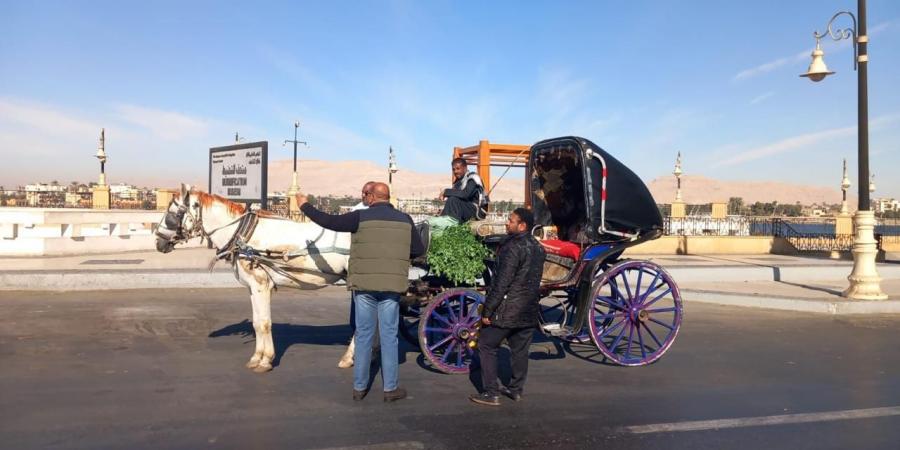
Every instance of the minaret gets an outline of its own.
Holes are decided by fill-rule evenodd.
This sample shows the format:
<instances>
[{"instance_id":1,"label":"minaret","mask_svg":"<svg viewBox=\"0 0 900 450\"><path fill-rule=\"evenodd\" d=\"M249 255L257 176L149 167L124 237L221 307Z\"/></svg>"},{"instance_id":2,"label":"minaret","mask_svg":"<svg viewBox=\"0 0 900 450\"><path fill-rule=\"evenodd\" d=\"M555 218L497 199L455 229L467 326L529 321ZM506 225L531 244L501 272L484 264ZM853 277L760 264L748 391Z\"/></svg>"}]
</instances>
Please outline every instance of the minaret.
<instances>
[{"instance_id":1,"label":"minaret","mask_svg":"<svg viewBox=\"0 0 900 450\"><path fill-rule=\"evenodd\" d=\"M847 199L847 191L851 186L851 184L848 176L846 158L843 161L843 176L841 184L842 194L842 202L840 211L840 215L849 215L849 209Z\"/></svg>"}]
</instances>

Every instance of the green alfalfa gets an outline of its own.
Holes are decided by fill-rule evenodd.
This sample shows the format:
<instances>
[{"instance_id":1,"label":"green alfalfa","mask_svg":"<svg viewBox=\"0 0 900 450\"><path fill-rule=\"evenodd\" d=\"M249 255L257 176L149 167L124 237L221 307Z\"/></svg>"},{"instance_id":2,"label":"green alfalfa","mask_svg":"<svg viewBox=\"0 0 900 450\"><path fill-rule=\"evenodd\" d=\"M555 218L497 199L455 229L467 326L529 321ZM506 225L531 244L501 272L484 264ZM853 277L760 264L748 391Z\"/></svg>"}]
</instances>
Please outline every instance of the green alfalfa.
<instances>
[{"instance_id":1,"label":"green alfalfa","mask_svg":"<svg viewBox=\"0 0 900 450\"><path fill-rule=\"evenodd\" d=\"M446 278L456 285L474 284L476 279L482 276L485 269L484 259L489 255L489 251L475 236L468 225L462 224L448 227L440 234L432 238L428 252L427 261L433 273Z\"/></svg>"}]
</instances>

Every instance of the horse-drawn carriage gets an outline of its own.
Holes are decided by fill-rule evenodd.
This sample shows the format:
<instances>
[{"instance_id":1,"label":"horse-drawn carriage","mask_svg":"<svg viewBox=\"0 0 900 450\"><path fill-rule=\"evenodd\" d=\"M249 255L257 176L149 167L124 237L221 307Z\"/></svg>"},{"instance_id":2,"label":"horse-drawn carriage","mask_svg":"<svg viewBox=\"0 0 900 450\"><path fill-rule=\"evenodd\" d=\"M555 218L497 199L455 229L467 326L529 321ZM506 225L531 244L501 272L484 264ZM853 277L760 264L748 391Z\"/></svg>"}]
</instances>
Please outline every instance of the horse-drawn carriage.
<instances>
[{"instance_id":1,"label":"horse-drawn carriage","mask_svg":"<svg viewBox=\"0 0 900 450\"><path fill-rule=\"evenodd\" d=\"M654 200L640 178L592 142L575 136L541 141L520 153L527 154L526 183L536 225L535 232L547 252L541 284L540 332L572 343L593 344L605 358L620 365L637 366L654 362L666 352L678 334L683 314L681 296L671 276L653 261L620 260L624 249L661 236L662 220ZM170 204L156 231L158 251L168 253L178 244L196 237L207 239L216 249L216 259L230 260L237 279L250 290L257 347L246 366L259 373L271 370L275 353L271 325L271 294L276 286L313 289L333 284L346 274L350 240L347 233L334 233L311 223L295 222L264 211L254 211L215 195L183 188ZM406 339L418 346L435 369L448 373L468 373L474 352L484 287L490 281L494 260L488 257L480 285L470 288L451 288L444 279L428 275L410 281L410 291L403 302L400 332ZM505 236L482 233L481 242L495 251Z\"/></svg>"},{"instance_id":2,"label":"horse-drawn carriage","mask_svg":"<svg viewBox=\"0 0 900 450\"><path fill-rule=\"evenodd\" d=\"M683 312L680 294L671 276L653 261L619 260L624 249L661 236L662 218L652 197L643 182L625 166L590 141L576 136L540 141L529 150L526 174L536 226L534 232L547 252L541 284L540 331L545 335L574 343L593 344L605 358L620 365L637 366L649 364L660 358L672 344L680 328ZM480 285L472 288L447 289L441 278L427 275L411 283L411 295L406 296L402 310L401 334L420 349L435 369L448 373L467 373L475 352L480 315L478 307L484 300L483 289L489 281L495 260L489 258ZM488 234L480 237L485 245L495 251L505 236Z\"/></svg>"}]
</instances>

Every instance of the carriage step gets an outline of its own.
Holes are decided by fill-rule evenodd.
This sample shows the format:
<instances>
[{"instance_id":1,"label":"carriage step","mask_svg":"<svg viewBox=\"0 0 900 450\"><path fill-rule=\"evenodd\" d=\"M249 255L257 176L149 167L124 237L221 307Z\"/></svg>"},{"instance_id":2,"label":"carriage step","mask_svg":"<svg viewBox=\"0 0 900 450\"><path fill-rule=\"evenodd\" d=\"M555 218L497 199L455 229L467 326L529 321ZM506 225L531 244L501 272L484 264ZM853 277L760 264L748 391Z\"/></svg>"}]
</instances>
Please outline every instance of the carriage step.
<instances>
[{"instance_id":1,"label":"carriage step","mask_svg":"<svg viewBox=\"0 0 900 450\"><path fill-rule=\"evenodd\" d=\"M570 334L571 330L567 327L563 327L558 323L551 323L542 325L542 330L546 333L552 336L564 336Z\"/></svg>"}]
</instances>

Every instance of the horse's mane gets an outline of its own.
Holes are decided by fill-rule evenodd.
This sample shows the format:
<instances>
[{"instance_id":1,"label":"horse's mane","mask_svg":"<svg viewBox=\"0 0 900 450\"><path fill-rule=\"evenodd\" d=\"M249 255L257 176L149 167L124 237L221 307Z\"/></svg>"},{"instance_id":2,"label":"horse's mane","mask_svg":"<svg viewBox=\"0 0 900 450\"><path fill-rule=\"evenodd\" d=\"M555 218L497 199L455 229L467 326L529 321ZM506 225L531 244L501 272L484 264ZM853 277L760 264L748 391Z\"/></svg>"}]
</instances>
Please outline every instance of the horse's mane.
<instances>
[{"instance_id":1,"label":"horse's mane","mask_svg":"<svg viewBox=\"0 0 900 450\"><path fill-rule=\"evenodd\" d=\"M192 190L191 194L197 196L200 204L205 207L208 207L214 203L221 203L226 209L230 216L234 217L242 215L246 209L245 205L235 202L214 194L207 193L202 191ZM261 217L283 218L276 214L266 210L258 210L257 214Z\"/></svg>"},{"instance_id":2,"label":"horse's mane","mask_svg":"<svg viewBox=\"0 0 900 450\"><path fill-rule=\"evenodd\" d=\"M214 203L219 203L223 204L231 217L242 215L245 210L245 206L239 203L234 202L217 195L199 191L192 191L191 194L197 196L201 205L205 207L209 207Z\"/></svg>"}]
</instances>

